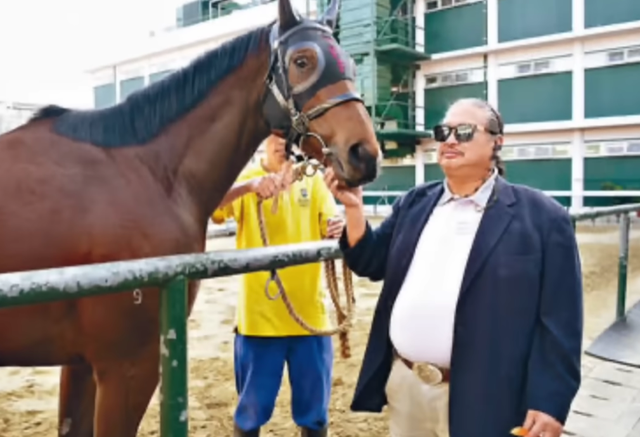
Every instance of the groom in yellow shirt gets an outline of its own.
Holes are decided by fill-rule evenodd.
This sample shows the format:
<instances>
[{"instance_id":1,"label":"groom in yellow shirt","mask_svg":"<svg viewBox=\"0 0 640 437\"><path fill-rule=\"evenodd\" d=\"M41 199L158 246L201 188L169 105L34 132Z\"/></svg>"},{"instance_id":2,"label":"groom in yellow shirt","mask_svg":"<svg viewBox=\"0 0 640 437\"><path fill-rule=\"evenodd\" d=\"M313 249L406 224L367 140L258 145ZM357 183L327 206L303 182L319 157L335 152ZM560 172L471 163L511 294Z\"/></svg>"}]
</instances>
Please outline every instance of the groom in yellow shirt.
<instances>
[{"instance_id":1,"label":"groom in yellow shirt","mask_svg":"<svg viewBox=\"0 0 640 437\"><path fill-rule=\"evenodd\" d=\"M260 429L272 416L286 363L292 394L292 416L304 437L326 437L328 432L328 413L332 380L333 350L331 337L313 335L297 324L290 315L281 299L270 300L265 293L265 286L270 276L269 271L244 274L237 312L237 331L234 348L234 365L236 384L239 400L234 417L235 426L234 437L256 437L260 435ZM271 135L266 141L266 155L262 162L245 170L227 194L211 218L216 224L233 217L237 223L237 249L263 247L259 227L258 198L265 198L263 205L266 231L270 245L292 244L340 237L344 222L339 218L336 203L320 174L292 182L283 140ZM321 263L315 263L280 269L279 275L294 307L300 316L312 326L322 330L328 328L329 323L324 301ZM273 195L280 193L276 214L271 213ZM275 283L270 284L269 294L275 297L278 293Z\"/></svg>"}]
</instances>

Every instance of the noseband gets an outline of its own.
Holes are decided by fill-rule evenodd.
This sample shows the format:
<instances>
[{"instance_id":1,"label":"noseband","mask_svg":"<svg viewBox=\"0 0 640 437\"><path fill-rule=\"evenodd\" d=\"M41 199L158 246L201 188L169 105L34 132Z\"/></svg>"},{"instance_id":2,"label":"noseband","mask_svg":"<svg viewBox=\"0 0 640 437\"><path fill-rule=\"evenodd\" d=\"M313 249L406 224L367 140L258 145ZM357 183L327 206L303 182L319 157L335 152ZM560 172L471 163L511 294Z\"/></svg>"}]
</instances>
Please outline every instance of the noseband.
<instances>
[{"instance_id":1,"label":"noseband","mask_svg":"<svg viewBox=\"0 0 640 437\"><path fill-rule=\"evenodd\" d=\"M314 21L305 20L279 36L279 27L277 23L273 25L270 37L271 51L270 67L265 81L267 89L263 103L264 116L272 132L285 138L287 158L291 158L294 144L301 151L301 141L307 137L314 137L320 142L324 158L331 156L331 150L321 136L309 130L309 125L311 121L322 116L332 108L351 101L365 103L357 93L349 92L335 96L305 112L301 111L318 91L327 86L346 80L353 82L355 77L355 66L351 65L347 68L339 65L340 61L333 52L327 56L326 46L333 40L332 29ZM290 84L288 78L287 52L291 47L303 43L308 43L316 48L320 61L318 65L319 76L303 90L297 92ZM301 32L318 35L314 40L291 41ZM333 49L348 57L338 46L332 45ZM303 155L295 154L296 159L300 161L304 159Z\"/></svg>"}]
</instances>

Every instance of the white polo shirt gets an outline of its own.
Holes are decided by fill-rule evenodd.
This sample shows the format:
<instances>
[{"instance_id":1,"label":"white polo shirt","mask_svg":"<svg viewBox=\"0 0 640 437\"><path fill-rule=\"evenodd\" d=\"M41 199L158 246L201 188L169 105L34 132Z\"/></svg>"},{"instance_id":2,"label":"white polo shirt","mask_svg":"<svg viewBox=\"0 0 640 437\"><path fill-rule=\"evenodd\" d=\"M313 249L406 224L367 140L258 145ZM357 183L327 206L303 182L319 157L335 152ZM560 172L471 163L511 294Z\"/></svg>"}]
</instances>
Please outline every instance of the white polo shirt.
<instances>
[{"instance_id":1,"label":"white polo shirt","mask_svg":"<svg viewBox=\"0 0 640 437\"><path fill-rule=\"evenodd\" d=\"M485 208L493 191L497 172L495 170L491 177L470 197L462 198L452 195L445 180L443 194L436 205L421 234L410 266L393 308L390 323L390 338L395 348L402 357L410 361L431 363L446 368L450 367L455 311L469 254Z\"/></svg>"}]
</instances>

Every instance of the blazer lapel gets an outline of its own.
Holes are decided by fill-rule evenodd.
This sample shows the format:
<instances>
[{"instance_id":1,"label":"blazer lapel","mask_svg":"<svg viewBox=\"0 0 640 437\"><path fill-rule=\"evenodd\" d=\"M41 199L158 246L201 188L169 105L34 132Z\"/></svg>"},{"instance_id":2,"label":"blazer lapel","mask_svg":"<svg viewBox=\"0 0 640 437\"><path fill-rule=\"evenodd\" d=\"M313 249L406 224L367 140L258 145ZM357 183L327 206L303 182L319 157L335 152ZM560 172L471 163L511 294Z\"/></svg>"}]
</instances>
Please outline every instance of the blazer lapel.
<instances>
[{"instance_id":1,"label":"blazer lapel","mask_svg":"<svg viewBox=\"0 0 640 437\"><path fill-rule=\"evenodd\" d=\"M460 297L465 293L500 239L510 223L513 217L513 213L510 207L516 201L511 186L501 178L496 179L496 190L489 200L476 235L467 263L460 293ZM494 194L496 197L494 201Z\"/></svg>"},{"instance_id":2,"label":"blazer lapel","mask_svg":"<svg viewBox=\"0 0 640 437\"><path fill-rule=\"evenodd\" d=\"M397 260L392 269L394 273L394 281L401 285L404 280L412 261L415 250L423 230L432 212L443 192L442 185L427 192L425 196L416 200L414 204L410 206L405 216L397 225L401 230L394 245L396 248L392 256L397 256Z\"/></svg>"}]
</instances>

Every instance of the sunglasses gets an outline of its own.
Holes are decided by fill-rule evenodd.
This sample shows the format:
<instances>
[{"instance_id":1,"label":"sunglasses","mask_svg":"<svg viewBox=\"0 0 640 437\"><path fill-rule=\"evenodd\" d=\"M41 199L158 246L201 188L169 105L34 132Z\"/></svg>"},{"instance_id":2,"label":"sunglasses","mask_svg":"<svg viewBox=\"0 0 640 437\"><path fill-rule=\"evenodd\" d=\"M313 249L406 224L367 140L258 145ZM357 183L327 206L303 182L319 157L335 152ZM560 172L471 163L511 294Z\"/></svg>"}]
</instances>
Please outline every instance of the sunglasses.
<instances>
[{"instance_id":1,"label":"sunglasses","mask_svg":"<svg viewBox=\"0 0 640 437\"><path fill-rule=\"evenodd\" d=\"M481 126L470 124L461 124L457 126L451 126L441 124L434 126L433 131L434 139L438 142L445 142L451 135L453 133L455 140L459 143L464 143L473 140L476 132L483 131L493 135L498 135L498 133L489 130Z\"/></svg>"}]
</instances>

